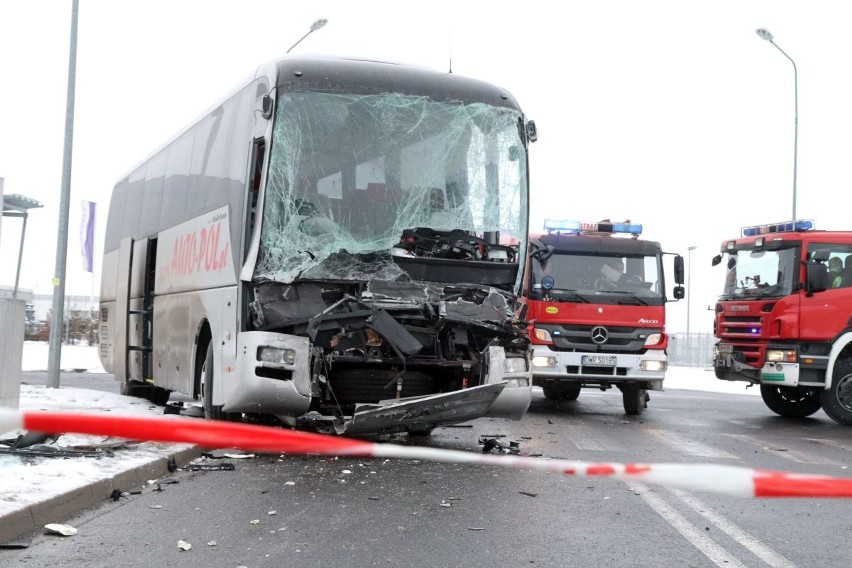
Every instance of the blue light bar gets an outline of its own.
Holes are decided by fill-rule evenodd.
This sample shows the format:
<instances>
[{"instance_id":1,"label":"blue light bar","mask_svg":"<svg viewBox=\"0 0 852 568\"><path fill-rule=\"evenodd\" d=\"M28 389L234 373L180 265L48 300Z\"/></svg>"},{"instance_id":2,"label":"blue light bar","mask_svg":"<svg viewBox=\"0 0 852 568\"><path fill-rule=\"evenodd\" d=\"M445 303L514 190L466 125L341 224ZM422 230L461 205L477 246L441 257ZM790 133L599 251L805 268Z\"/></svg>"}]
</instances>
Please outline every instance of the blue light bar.
<instances>
[{"instance_id":1,"label":"blue light bar","mask_svg":"<svg viewBox=\"0 0 852 568\"><path fill-rule=\"evenodd\" d=\"M576 221L571 221L555 219L545 219L544 225L544 229L548 231L561 231L580 232L580 223Z\"/></svg>"},{"instance_id":2,"label":"blue light bar","mask_svg":"<svg viewBox=\"0 0 852 568\"><path fill-rule=\"evenodd\" d=\"M813 220L794 220L778 223L754 226L742 227L742 236L746 237L765 234L800 231L807 231L815 229L815 225Z\"/></svg>"},{"instance_id":3,"label":"blue light bar","mask_svg":"<svg viewBox=\"0 0 852 568\"><path fill-rule=\"evenodd\" d=\"M642 225L629 223L593 222L595 223L552 219L546 219L544 225L544 229L550 232L557 232L561 231L579 233L583 232L604 233L622 233L637 236L642 233Z\"/></svg>"}]
</instances>

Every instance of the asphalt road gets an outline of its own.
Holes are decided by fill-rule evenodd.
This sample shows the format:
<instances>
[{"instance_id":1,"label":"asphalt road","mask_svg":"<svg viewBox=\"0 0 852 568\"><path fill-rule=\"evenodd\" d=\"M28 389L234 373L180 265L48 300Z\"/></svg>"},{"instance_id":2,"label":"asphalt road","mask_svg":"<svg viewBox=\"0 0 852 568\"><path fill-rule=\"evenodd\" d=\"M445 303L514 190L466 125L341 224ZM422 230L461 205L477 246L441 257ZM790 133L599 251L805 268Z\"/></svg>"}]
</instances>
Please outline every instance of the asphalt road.
<instances>
[{"instance_id":1,"label":"asphalt road","mask_svg":"<svg viewBox=\"0 0 852 568\"><path fill-rule=\"evenodd\" d=\"M848 536L852 521L847 500L784 499L745 499L596 478L581 479L530 471L409 461L264 455L248 459L222 459L212 463L234 463L234 471L176 472L175 483L109 503L67 521L80 532L70 539L35 534L29 549L0 551L0 565L7 566L361 566L512 566L748 567L846 566L852 549ZM430 439L384 438L397 443L411 443L482 452L481 439L496 436L517 442L522 454L597 462L714 463L799 472L848 476L852 430L836 424L821 412L804 421L775 417L756 396L673 390L653 394L648 409L639 417L624 416L619 392L584 391L577 402L549 402L537 390L530 411L523 421L479 420L462 427L436 429ZM179 551L178 540L192 544L190 551Z\"/></svg>"}]
</instances>

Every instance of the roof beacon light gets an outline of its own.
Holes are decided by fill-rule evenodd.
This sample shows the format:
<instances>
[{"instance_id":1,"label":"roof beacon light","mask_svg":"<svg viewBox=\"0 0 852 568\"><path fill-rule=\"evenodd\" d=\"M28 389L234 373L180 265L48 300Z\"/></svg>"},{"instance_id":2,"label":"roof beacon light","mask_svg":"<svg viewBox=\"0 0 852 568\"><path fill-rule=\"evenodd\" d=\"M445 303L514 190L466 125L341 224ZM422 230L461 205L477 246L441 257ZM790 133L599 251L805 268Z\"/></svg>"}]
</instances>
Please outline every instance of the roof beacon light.
<instances>
[{"instance_id":1,"label":"roof beacon light","mask_svg":"<svg viewBox=\"0 0 852 568\"><path fill-rule=\"evenodd\" d=\"M638 237L642 232L642 225L628 222L613 223L608 221L596 222L584 222L554 219L546 219L544 223L544 229L551 233L559 232L582 233L614 233L629 234Z\"/></svg>"},{"instance_id":2,"label":"roof beacon light","mask_svg":"<svg viewBox=\"0 0 852 568\"><path fill-rule=\"evenodd\" d=\"M766 234L786 232L804 231L815 230L815 225L813 220L795 220L778 223L745 227L742 228L742 236L746 237Z\"/></svg>"}]
</instances>

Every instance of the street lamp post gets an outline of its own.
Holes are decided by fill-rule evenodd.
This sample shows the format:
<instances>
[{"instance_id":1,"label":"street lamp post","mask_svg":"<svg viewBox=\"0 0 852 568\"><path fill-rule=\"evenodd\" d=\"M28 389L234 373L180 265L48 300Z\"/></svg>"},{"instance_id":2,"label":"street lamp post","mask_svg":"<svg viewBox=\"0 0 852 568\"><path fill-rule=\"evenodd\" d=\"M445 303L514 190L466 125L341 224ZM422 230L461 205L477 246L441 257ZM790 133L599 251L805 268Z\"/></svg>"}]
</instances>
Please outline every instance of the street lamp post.
<instances>
[{"instance_id":1,"label":"street lamp post","mask_svg":"<svg viewBox=\"0 0 852 568\"><path fill-rule=\"evenodd\" d=\"M320 18L315 21L311 26L308 32L305 34L298 40L288 49L286 53L289 54L291 50L309 35L313 32L318 30L327 24L328 20L324 18Z\"/></svg>"},{"instance_id":2,"label":"street lamp post","mask_svg":"<svg viewBox=\"0 0 852 568\"><path fill-rule=\"evenodd\" d=\"M694 245L688 247L688 257L687 288L686 292L687 304L687 317L686 321L687 343L687 351L690 365L692 361L692 340L690 331L691 295L691 259L692 251L698 247Z\"/></svg>"},{"instance_id":3,"label":"street lamp post","mask_svg":"<svg viewBox=\"0 0 852 568\"><path fill-rule=\"evenodd\" d=\"M757 35L763 39L770 42L774 46L792 63L794 74L794 131L794 148L793 171L793 196L792 219L796 220L797 169L797 149L798 127L798 91L797 68L794 60L775 43L773 35L766 28L760 28L756 30Z\"/></svg>"}]
</instances>

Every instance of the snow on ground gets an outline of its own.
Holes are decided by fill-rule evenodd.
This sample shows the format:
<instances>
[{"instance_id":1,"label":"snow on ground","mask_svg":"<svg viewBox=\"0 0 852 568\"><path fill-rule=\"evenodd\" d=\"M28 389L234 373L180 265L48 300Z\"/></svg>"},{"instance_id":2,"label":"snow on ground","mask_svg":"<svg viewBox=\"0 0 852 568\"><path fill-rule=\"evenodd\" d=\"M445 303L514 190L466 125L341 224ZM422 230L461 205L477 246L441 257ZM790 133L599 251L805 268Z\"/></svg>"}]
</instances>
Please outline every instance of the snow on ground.
<instances>
[{"instance_id":1,"label":"snow on ground","mask_svg":"<svg viewBox=\"0 0 852 568\"><path fill-rule=\"evenodd\" d=\"M0 471L3 481L0 487L0 516L30 505L87 485L92 482L110 478L115 474L155 460L188 446L147 442L130 444L116 450L113 457L25 458L0 453ZM55 410L89 412L110 412L115 414L163 416L163 409L144 400L101 391L65 387L53 388L31 385L21 385L20 410ZM683 389L740 394L759 395L759 390L753 387L746 392L745 383L729 383L716 379L712 370L693 368L676 367L669 369L664 384L666 390ZM104 372L97 354L97 346L66 346L62 347L60 369L65 370L84 370L88 372ZM43 371L47 369L49 350L47 342L25 342L22 362L22 371ZM63 435L52 445L57 448L102 447L122 442L120 440L78 435ZM20 432L0 433L0 439L7 440L16 438ZM170 415L174 419L194 419Z\"/></svg>"}]
</instances>

